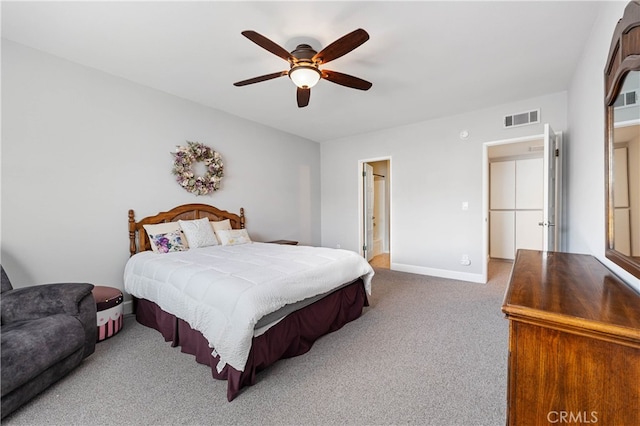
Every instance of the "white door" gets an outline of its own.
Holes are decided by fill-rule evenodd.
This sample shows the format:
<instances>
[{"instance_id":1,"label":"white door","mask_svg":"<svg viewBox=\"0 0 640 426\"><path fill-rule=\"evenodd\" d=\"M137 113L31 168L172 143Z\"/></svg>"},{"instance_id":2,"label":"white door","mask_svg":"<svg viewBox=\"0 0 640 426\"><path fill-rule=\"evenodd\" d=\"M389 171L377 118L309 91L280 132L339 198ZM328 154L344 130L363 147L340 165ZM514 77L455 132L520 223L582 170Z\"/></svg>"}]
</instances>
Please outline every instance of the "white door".
<instances>
[{"instance_id":1,"label":"white door","mask_svg":"<svg viewBox=\"0 0 640 426\"><path fill-rule=\"evenodd\" d=\"M490 210L511 210L515 208L516 204L516 198L515 161L511 160L509 161L504 161L492 162L490 165Z\"/></svg>"},{"instance_id":2,"label":"white door","mask_svg":"<svg viewBox=\"0 0 640 426\"><path fill-rule=\"evenodd\" d=\"M373 256L375 257L383 252L384 232L386 226L385 219L385 183L384 179L374 179L374 217L373 224L374 228L373 247Z\"/></svg>"},{"instance_id":3,"label":"white door","mask_svg":"<svg viewBox=\"0 0 640 426\"><path fill-rule=\"evenodd\" d=\"M521 159L516 162L516 233L515 250L521 249L538 250L543 250L544 228L538 225L543 221L544 197L543 183L544 181L544 163L543 158L534 158L530 159Z\"/></svg>"},{"instance_id":4,"label":"white door","mask_svg":"<svg viewBox=\"0 0 640 426\"><path fill-rule=\"evenodd\" d=\"M544 189L543 191L544 171L543 158L534 158L530 159L520 159L516 161L515 176L515 190L516 194L515 199L515 210L537 210L541 211L544 207ZM540 231L535 222L534 226Z\"/></svg>"},{"instance_id":5,"label":"white door","mask_svg":"<svg viewBox=\"0 0 640 426\"><path fill-rule=\"evenodd\" d=\"M364 225L365 243L363 248L364 256L368 262L373 257L374 225L374 181L373 168L370 164L364 163L363 166L363 178L364 208L364 216L363 221Z\"/></svg>"},{"instance_id":6,"label":"white door","mask_svg":"<svg viewBox=\"0 0 640 426\"><path fill-rule=\"evenodd\" d=\"M513 259L515 250L515 215L513 210L507 211L498 211L489 211L490 223L490 257L500 259Z\"/></svg>"},{"instance_id":7,"label":"white door","mask_svg":"<svg viewBox=\"0 0 640 426\"><path fill-rule=\"evenodd\" d=\"M544 193L543 198L543 220L538 224L544 228L543 235L543 251L557 251L559 247L559 239L557 223L558 214L557 191L557 185L559 173L558 163L559 153L559 147L556 143L556 137L555 133L548 123L544 125L544 150L543 165L544 169L543 180L543 189Z\"/></svg>"},{"instance_id":8,"label":"white door","mask_svg":"<svg viewBox=\"0 0 640 426\"><path fill-rule=\"evenodd\" d=\"M506 259L513 259L515 235L515 220L514 209L516 204L515 195L515 160L492 162L490 165L490 210L489 214L490 232L490 256L493 258Z\"/></svg>"},{"instance_id":9,"label":"white door","mask_svg":"<svg viewBox=\"0 0 640 426\"><path fill-rule=\"evenodd\" d=\"M631 257L631 218L628 164L628 147L614 148L614 165L615 163L614 174L613 190L614 212L614 225L615 250Z\"/></svg>"},{"instance_id":10,"label":"white door","mask_svg":"<svg viewBox=\"0 0 640 426\"><path fill-rule=\"evenodd\" d=\"M542 210L523 210L515 212L515 229L515 250L521 249L540 250L543 246L543 233L538 225L543 220L543 214Z\"/></svg>"}]
</instances>

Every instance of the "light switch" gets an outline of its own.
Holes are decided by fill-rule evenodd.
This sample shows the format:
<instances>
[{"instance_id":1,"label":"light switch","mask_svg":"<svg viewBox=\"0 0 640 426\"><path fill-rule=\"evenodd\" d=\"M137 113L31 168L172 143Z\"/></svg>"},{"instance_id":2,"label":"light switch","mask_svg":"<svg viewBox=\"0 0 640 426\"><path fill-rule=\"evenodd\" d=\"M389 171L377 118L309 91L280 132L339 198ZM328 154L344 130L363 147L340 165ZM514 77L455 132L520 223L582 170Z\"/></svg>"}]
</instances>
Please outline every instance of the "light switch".
<instances>
[{"instance_id":1,"label":"light switch","mask_svg":"<svg viewBox=\"0 0 640 426\"><path fill-rule=\"evenodd\" d=\"M469 206L468 202L464 201L463 203L462 201L462 209L463 211L467 211L469 207Z\"/></svg>"}]
</instances>

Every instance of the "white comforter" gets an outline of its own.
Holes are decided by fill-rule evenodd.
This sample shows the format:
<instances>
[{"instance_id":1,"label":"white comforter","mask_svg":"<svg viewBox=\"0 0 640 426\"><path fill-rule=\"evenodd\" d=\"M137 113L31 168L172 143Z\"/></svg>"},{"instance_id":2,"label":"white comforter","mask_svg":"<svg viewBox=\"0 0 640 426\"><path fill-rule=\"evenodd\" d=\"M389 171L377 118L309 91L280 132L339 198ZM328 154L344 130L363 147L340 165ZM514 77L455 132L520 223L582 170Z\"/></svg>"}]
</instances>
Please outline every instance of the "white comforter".
<instances>
[{"instance_id":1,"label":"white comforter","mask_svg":"<svg viewBox=\"0 0 640 426\"><path fill-rule=\"evenodd\" d=\"M126 266L124 276L125 291L137 297L153 301L165 311L185 320L192 328L201 332L221 359L220 369L225 363L242 372L247 360L256 323L265 315L275 311L284 306L329 291L342 284L363 277L367 294L371 293L371 279L374 273L371 267L362 257L351 251L316 247L282 245L262 243L251 243L234 246L214 246L173 253L159 254L148 251L139 253L130 258Z\"/></svg>"}]
</instances>

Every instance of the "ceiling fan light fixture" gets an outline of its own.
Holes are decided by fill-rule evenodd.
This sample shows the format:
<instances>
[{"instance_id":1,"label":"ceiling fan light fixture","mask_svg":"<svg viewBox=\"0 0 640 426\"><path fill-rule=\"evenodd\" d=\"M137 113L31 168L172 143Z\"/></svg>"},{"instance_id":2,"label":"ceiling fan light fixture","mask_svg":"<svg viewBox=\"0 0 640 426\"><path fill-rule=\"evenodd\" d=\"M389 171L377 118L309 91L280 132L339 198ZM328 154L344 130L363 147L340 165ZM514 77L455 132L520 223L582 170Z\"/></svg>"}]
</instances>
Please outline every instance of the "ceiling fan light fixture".
<instances>
[{"instance_id":1,"label":"ceiling fan light fixture","mask_svg":"<svg viewBox=\"0 0 640 426\"><path fill-rule=\"evenodd\" d=\"M308 65L299 65L294 67L290 70L288 75L295 85L300 88L311 88L317 84L321 77L321 73L316 67Z\"/></svg>"},{"instance_id":2,"label":"ceiling fan light fixture","mask_svg":"<svg viewBox=\"0 0 640 426\"><path fill-rule=\"evenodd\" d=\"M298 107L302 108L308 105L310 97L310 89L316 85L321 78L336 84L354 89L367 90L371 88L372 83L350 75L319 68L329 62L341 57L355 49L369 39L368 33L362 29L357 29L331 43L318 52L307 44L298 44L294 50L289 52L279 45L260 34L251 30L242 31L241 34L260 47L288 62L290 69L244 80L233 83L237 87L244 86L269 80L288 75L297 88L296 95Z\"/></svg>"}]
</instances>

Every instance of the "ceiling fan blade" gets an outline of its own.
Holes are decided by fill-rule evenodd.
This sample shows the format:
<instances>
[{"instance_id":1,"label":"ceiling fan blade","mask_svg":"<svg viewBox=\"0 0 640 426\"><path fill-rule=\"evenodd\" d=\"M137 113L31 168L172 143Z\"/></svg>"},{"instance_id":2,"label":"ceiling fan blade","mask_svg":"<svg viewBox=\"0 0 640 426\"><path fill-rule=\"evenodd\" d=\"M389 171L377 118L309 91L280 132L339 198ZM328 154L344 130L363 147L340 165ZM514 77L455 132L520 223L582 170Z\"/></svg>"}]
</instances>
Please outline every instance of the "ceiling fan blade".
<instances>
[{"instance_id":1,"label":"ceiling fan blade","mask_svg":"<svg viewBox=\"0 0 640 426\"><path fill-rule=\"evenodd\" d=\"M298 107L302 108L307 106L309 102L310 98L310 89L308 88L297 88L297 99Z\"/></svg>"},{"instance_id":2,"label":"ceiling fan blade","mask_svg":"<svg viewBox=\"0 0 640 426\"><path fill-rule=\"evenodd\" d=\"M289 71L282 71L280 72L274 73L260 76L245 80L234 83L233 82L234 86L243 86L260 82L265 81L283 76L287 75Z\"/></svg>"},{"instance_id":3,"label":"ceiling fan blade","mask_svg":"<svg viewBox=\"0 0 640 426\"><path fill-rule=\"evenodd\" d=\"M358 29L335 41L324 48L313 57L313 61L319 61L320 64L326 63L342 56L358 47L369 39L368 33L362 29Z\"/></svg>"},{"instance_id":4,"label":"ceiling fan blade","mask_svg":"<svg viewBox=\"0 0 640 426\"><path fill-rule=\"evenodd\" d=\"M282 47L269 39L254 31L250 30L246 30L241 33L243 35L247 38L266 50L278 56L287 61L291 62L293 59L292 55Z\"/></svg>"},{"instance_id":5,"label":"ceiling fan blade","mask_svg":"<svg viewBox=\"0 0 640 426\"><path fill-rule=\"evenodd\" d=\"M367 90L372 87L372 83L369 82L360 78L345 74L334 71L326 70L322 70L322 78L337 84L351 88L362 90Z\"/></svg>"}]
</instances>

